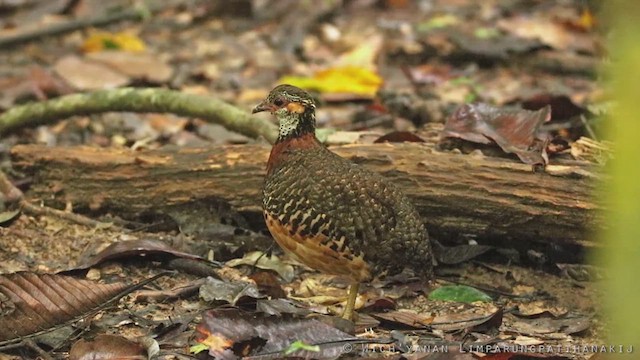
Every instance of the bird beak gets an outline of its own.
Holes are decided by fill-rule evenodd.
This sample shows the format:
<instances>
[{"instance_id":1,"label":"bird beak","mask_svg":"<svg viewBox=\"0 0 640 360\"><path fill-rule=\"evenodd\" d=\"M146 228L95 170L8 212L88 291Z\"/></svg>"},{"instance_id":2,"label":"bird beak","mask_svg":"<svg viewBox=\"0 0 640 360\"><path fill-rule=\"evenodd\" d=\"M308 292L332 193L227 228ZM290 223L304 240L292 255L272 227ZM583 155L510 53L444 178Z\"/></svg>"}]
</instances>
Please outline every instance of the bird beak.
<instances>
[{"instance_id":1,"label":"bird beak","mask_svg":"<svg viewBox=\"0 0 640 360\"><path fill-rule=\"evenodd\" d=\"M265 111L271 111L273 107L263 102L258 105L252 110L252 114Z\"/></svg>"}]
</instances>

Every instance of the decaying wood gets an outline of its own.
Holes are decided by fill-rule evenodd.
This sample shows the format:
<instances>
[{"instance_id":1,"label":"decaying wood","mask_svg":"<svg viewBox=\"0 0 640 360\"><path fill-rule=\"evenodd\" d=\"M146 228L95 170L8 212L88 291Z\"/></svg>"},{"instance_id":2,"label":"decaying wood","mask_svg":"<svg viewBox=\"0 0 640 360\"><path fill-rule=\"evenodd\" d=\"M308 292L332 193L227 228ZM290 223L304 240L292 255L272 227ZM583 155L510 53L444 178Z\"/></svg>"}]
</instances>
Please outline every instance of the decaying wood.
<instances>
[{"instance_id":1,"label":"decaying wood","mask_svg":"<svg viewBox=\"0 0 640 360\"><path fill-rule=\"evenodd\" d=\"M601 228L600 206L591 198L598 179L598 168L575 162L550 165L545 173L533 173L530 166L506 159L437 151L429 144L407 143L401 144L350 145L332 148L335 152L387 177L411 197L424 217L431 235L443 241L468 237L480 240L498 240L513 243L542 243L554 246L570 246L584 244L592 230ZM127 149L108 149L88 147L51 148L34 145L13 147L12 156L17 169L33 176L35 181L27 195L53 206L62 206L70 200L76 209L107 211L122 217L135 217L142 213L160 212L169 206L182 205L203 198L221 199L256 219L260 219L261 189L269 145L244 145L173 149L133 152Z\"/></svg>"}]
</instances>

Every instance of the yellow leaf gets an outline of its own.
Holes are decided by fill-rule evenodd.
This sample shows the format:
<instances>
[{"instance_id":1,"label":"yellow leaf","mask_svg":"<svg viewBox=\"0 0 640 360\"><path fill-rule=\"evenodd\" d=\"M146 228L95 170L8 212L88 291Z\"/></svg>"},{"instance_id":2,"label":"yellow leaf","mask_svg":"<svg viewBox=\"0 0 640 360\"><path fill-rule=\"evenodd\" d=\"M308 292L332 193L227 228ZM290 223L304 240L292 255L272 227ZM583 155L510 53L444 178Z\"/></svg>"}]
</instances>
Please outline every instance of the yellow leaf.
<instances>
[{"instance_id":1,"label":"yellow leaf","mask_svg":"<svg viewBox=\"0 0 640 360\"><path fill-rule=\"evenodd\" d=\"M82 45L82 50L85 52L96 52L106 50L118 50L134 52L140 52L145 50L145 43L137 36L127 32L112 33L100 31L93 31Z\"/></svg>"},{"instance_id":2,"label":"yellow leaf","mask_svg":"<svg viewBox=\"0 0 640 360\"><path fill-rule=\"evenodd\" d=\"M281 83L287 83L304 89L317 91L323 93L346 93L373 97L384 81L375 72L362 68L350 66L343 67L333 68L317 72L313 77L308 77L286 76L281 79Z\"/></svg>"},{"instance_id":3,"label":"yellow leaf","mask_svg":"<svg viewBox=\"0 0 640 360\"><path fill-rule=\"evenodd\" d=\"M595 25L596 23L596 19L592 13L588 8L585 8L582 12L582 13L579 20L578 21L578 25L583 29L588 30L592 29Z\"/></svg>"}]
</instances>

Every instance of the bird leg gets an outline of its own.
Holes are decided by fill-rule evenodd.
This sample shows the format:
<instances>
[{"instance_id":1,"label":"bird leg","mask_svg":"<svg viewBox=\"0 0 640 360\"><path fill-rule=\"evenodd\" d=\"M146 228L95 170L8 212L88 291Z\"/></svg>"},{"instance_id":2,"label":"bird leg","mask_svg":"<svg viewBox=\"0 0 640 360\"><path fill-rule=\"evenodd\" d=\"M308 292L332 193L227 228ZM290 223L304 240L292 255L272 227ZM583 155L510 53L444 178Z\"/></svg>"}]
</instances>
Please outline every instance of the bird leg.
<instances>
[{"instance_id":1,"label":"bird leg","mask_svg":"<svg viewBox=\"0 0 640 360\"><path fill-rule=\"evenodd\" d=\"M354 315L355 303L358 295L359 289L359 282L354 282L349 286L348 297L347 301L342 317L343 318L351 321L354 320Z\"/></svg>"}]
</instances>

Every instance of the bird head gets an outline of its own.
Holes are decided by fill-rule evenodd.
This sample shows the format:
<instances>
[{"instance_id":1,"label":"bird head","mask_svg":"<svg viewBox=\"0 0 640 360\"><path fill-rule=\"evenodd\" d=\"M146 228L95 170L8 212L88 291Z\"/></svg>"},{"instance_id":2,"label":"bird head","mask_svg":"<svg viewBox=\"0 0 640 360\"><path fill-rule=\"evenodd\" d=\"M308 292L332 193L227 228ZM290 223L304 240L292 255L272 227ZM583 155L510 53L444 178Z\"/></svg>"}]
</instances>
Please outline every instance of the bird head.
<instances>
[{"instance_id":1,"label":"bird head","mask_svg":"<svg viewBox=\"0 0 640 360\"><path fill-rule=\"evenodd\" d=\"M263 101L253 109L252 113L268 111L275 115L279 123L279 134L278 141L282 141L289 138L302 136L302 135L315 132L315 102L307 92L301 89L291 85L284 84L276 86Z\"/></svg>"}]
</instances>

